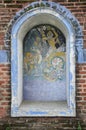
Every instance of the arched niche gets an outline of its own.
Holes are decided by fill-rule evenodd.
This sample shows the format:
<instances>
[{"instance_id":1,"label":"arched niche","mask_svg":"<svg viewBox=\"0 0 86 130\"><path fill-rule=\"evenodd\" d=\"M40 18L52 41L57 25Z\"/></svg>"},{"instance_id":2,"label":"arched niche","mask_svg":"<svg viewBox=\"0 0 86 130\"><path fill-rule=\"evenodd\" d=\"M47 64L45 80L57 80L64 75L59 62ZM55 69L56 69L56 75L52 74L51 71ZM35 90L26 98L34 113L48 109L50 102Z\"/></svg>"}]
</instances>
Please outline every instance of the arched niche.
<instances>
[{"instance_id":1,"label":"arched niche","mask_svg":"<svg viewBox=\"0 0 86 130\"><path fill-rule=\"evenodd\" d=\"M76 114L75 89L76 91L75 84L75 69L76 55L77 57L78 62L82 62L83 60L83 55L82 50L83 46L82 33L81 28L78 22L74 16L64 7L56 3L52 2L35 2L24 8L24 9L17 13L13 20L11 22L9 26L8 31L5 38L5 43L8 48L10 45L10 40L11 42L11 87L12 91L11 110L11 114L13 117L22 116L75 116ZM44 24L48 24L53 26L57 28L62 32L65 37L66 41L66 94L67 98L65 101L45 102L24 101L23 96L23 42L26 35L33 27ZM11 36L10 34L11 31Z\"/></svg>"}]
</instances>

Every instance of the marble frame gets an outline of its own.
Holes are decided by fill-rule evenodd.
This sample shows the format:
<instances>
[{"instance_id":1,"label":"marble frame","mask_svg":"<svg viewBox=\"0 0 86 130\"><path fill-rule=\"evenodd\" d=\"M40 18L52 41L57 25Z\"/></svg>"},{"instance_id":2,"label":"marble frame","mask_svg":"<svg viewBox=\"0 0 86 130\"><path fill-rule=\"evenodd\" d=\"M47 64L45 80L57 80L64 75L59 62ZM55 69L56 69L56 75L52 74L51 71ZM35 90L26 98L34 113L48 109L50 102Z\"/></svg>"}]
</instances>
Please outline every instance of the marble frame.
<instances>
[{"instance_id":1,"label":"marble frame","mask_svg":"<svg viewBox=\"0 0 86 130\"><path fill-rule=\"evenodd\" d=\"M22 117L35 116L76 116L76 103L75 98L76 92L75 79L75 65L76 57L75 44L77 40L81 41L83 39L77 38L76 39L75 30L75 29L72 23L58 11L57 11L50 7L37 7L32 9L31 9L24 12L22 11L16 14L17 18L18 17L16 21L14 22L12 26L11 37L11 87L12 91L11 108L11 116L14 117L19 117L24 116ZM63 33L66 38L66 48L67 52L66 57L66 73L67 85L66 83L67 89L67 101L63 102L34 102L24 101L23 98L23 71L22 73L23 67L23 40L27 32L33 27L40 24L50 24L55 26L59 28ZM58 4L50 2L49 3L49 4L56 5L58 5ZM72 17L73 17L71 13L66 10L71 16ZM33 5L37 4L36 1ZM28 6L24 9L26 9L30 6ZM18 15L22 13L21 12L23 12L22 15ZM59 7L63 7L61 6L59 4ZM77 35L79 35L78 32ZM46 3L45 1L44 4ZM81 45L82 47L82 42Z\"/></svg>"}]
</instances>

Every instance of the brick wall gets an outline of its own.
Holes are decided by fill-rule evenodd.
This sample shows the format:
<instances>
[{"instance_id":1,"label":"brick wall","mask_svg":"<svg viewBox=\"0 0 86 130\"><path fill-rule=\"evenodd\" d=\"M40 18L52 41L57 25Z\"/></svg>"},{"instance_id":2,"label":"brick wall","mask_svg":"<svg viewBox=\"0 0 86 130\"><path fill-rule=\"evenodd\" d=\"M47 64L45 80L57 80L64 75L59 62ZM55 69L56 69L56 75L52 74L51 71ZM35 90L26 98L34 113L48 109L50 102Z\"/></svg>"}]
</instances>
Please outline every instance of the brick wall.
<instances>
[{"instance_id":1,"label":"brick wall","mask_svg":"<svg viewBox=\"0 0 86 130\"><path fill-rule=\"evenodd\" d=\"M86 64L77 64L76 67L76 102L77 110L76 108L77 114L75 118L67 117L68 118L59 117L47 118L49 117L43 118L44 117L36 118L11 118L10 115L11 96L11 88L10 69L11 67L9 63L4 63L6 64L0 64L0 130L6 130L7 126L8 127L13 130L21 130L19 129L26 130L65 130L77 130L78 126L78 122L80 122L81 126L84 129L82 130L86 130ZM17 11L24 7L29 3L36 0L0 0L0 50L5 50L4 41L4 36L9 22L13 17ZM86 0L54 0L52 1L58 2L68 8L76 17L79 21L82 27L84 36L84 48L86 48Z\"/></svg>"}]
</instances>

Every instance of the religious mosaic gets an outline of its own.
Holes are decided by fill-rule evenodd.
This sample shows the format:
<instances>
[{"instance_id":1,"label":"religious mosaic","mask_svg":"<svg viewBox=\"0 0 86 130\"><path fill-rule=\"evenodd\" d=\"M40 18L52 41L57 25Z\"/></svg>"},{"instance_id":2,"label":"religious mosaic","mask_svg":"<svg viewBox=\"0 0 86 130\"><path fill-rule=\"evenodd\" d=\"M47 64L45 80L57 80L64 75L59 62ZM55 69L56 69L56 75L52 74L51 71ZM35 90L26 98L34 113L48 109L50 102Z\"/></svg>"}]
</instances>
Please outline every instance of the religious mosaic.
<instances>
[{"instance_id":1,"label":"religious mosaic","mask_svg":"<svg viewBox=\"0 0 86 130\"><path fill-rule=\"evenodd\" d=\"M66 55L66 49L65 38L63 34L62 34L60 30L50 25L41 25L33 28L28 32L24 40L24 46L23 44L24 52L23 51L24 59L24 66L24 72L23 74L24 78L23 84L24 82L24 99L33 100L49 101L50 100L58 100L63 98L63 100L67 98L65 97L66 89L66 67L65 61ZM63 96L59 95L62 87L64 95ZM51 91L50 89L51 87Z\"/></svg>"},{"instance_id":2,"label":"religious mosaic","mask_svg":"<svg viewBox=\"0 0 86 130\"><path fill-rule=\"evenodd\" d=\"M32 29L31 30L26 36L24 40L24 73L26 73L32 78L41 77L46 79L50 81L61 80L64 78L65 64L65 50L66 52L65 38L61 31L49 25L41 25Z\"/></svg>"}]
</instances>

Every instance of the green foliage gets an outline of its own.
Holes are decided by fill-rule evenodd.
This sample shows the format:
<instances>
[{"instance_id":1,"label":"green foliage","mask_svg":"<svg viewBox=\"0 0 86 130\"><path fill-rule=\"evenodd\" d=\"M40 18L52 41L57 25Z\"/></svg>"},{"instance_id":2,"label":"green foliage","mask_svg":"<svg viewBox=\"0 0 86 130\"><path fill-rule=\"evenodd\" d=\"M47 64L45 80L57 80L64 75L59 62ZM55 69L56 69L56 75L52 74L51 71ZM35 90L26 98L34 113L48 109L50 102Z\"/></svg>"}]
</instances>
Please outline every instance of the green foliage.
<instances>
[{"instance_id":1,"label":"green foliage","mask_svg":"<svg viewBox=\"0 0 86 130\"><path fill-rule=\"evenodd\" d=\"M11 128L10 124L6 124L5 126L4 124L4 129L7 130L11 130Z\"/></svg>"},{"instance_id":2,"label":"green foliage","mask_svg":"<svg viewBox=\"0 0 86 130\"><path fill-rule=\"evenodd\" d=\"M11 130L11 128L10 127L6 127L6 130Z\"/></svg>"},{"instance_id":3,"label":"green foliage","mask_svg":"<svg viewBox=\"0 0 86 130\"><path fill-rule=\"evenodd\" d=\"M82 130L80 123L79 121L78 123L78 129L76 130Z\"/></svg>"}]
</instances>

